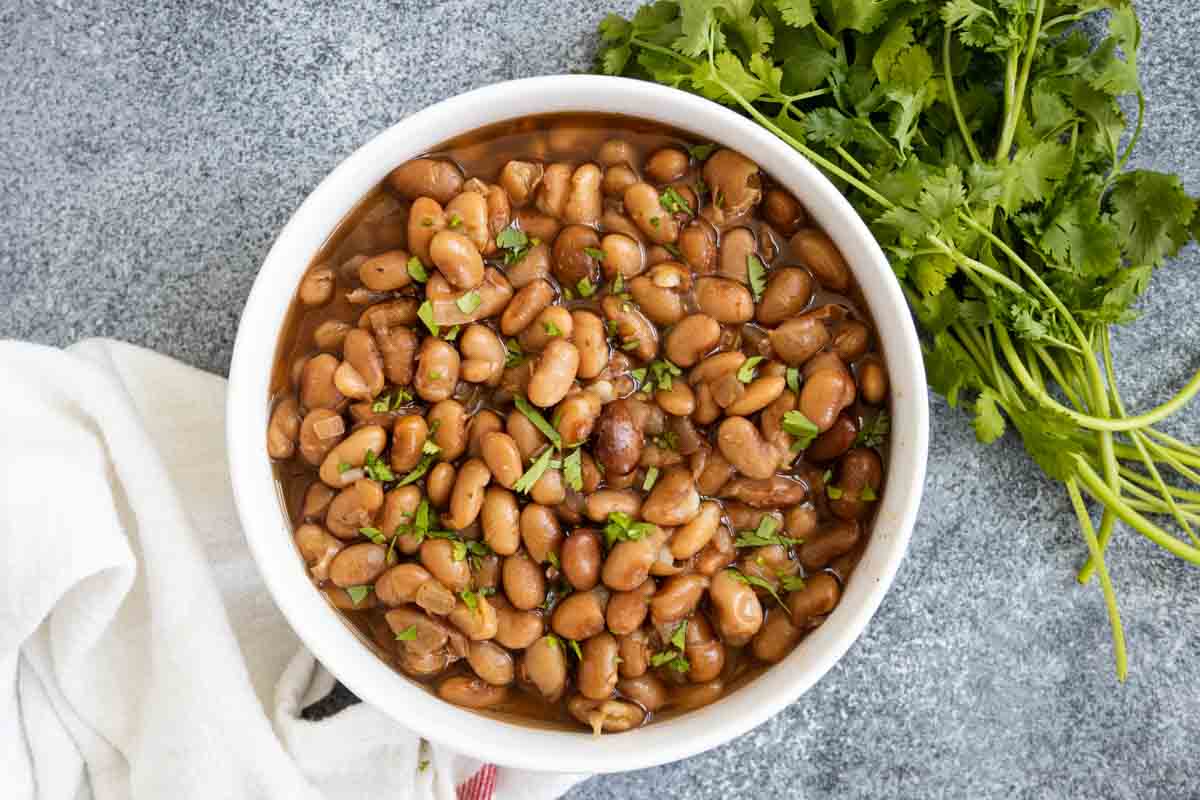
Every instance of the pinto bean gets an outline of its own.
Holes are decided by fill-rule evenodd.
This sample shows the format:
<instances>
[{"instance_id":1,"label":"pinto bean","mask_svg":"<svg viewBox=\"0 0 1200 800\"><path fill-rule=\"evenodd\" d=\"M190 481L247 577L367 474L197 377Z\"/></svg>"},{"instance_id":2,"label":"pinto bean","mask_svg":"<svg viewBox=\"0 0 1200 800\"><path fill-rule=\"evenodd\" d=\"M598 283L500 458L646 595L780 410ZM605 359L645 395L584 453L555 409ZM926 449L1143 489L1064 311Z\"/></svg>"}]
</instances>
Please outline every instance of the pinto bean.
<instances>
[{"instance_id":1,"label":"pinto bean","mask_svg":"<svg viewBox=\"0 0 1200 800\"><path fill-rule=\"evenodd\" d=\"M450 513L442 517L443 525L452 530L461 530L476 522L484 503L485 489L491 478L491 474L486 465L481 459L470 459L458 470L450 501Z\"/></svg>"},{"instance_id":2,"label":"pinto bean","mask_svg":"<svg viewBox=\"0 0 1200 800\"><path fill-rule=\"evenodd\" d=\"M440 462L432 468L426 480L426 491L430 502L435 508L442 509L447 507L449 502L456 476L456 471L453 465L447 462Z\"/></svg>"},{"instance_id":3,"label":"pinto bean","mask_svg":"<svg viewBox=\"0 0 1200 800\"><path fill-rule=\"evenodd\" d=\"M500 185L504 190L514 206L521 207L527 204L533 195L541 180L544 168L540 163L516 160L506 162L500 173L498 180Z\"/></svg>"},{"instance_id":4,"label":"pinto bean","mask_svg":"<svg viewBox=\"0 0 1200 800\"><path fill-rule=\"evenodd\" d=\"M756 310L756 318L759 323L766 326L775 326L795 317L805 309L811 300L813 292L813 281L811 275L803 269L789 267L774 270L770 273L763 297Z\"/></svg>"},{"instance_id":5,"label":"pinto bean","mask_svg":"<svg viewBox=\"0 0 1200 800\"><path fill-rule=\"evenodd\" d=\"M797 232L791 239L789 244L794 255L814 276L824 288L837 292L844 292L849 288L851 280L850 270L842 255L829 237L822 231L816 228L804 228Z\"/></svg>"},{"instance_id":6,"label":"pinto bean","mask_svg":"<svg viewBox=\"0 0 1200 800\"><path fill-rule=\"evenodd\" d=\"M556 516L551 508L535 502L528 504L522 509L519 522L522 541L531 558L539 564L550 561L552 553L556 558L561 546L564 534Z\"/></svg>"},{"instance_id":7,"label":"pinto bean","mask_svg":"<svg viewBox=\"0 0 1200 800\"><path fill-rule=\"evenodd\" d=\"M719 426L717 436L717 444L723 457L741 473L750 478L763 479L772 477L777 467L781 456L774 446L764 440L753 423L743 417L728 417Z\"/></svg>"},{"instance_id":8,"label":"pinto bean","mask_svg":"<svg viewBox=\"0 0 1200 800\"><path fill-rule=\"evenodd\" d=\"M384 374L388 381L397 386L406 386L411 383L414 372L414 364L418 346L418 336L408 327L399 327L376 332L375 339L383 360Z\"/></svg>"},{"instance_id":9,"label":"pinto bean","mask_svg":"<svg viewBox=\"0 0 1200 800\"><path fill-rule=\"evenodd\" d=\"M570 165L565 163L554 163L546 167L536 194L535 205L541 213L561 219L564 215L570 189L570 182L573 171Z\"/></svg>"},{"instance_id":10,"label":"pinto bean","mask_svg":"<svg viewBox=\"0 0 1200 800\"><path fill-rule=\"evenodd\" d=\"M430 259L447 281L455 288L468 290L476 288L482 283L484 275L484 265L479 250L468 236L453 230L443 230L435 234L429 245Z\"/></svg>"},{"instance_id":11,"label":"pinto bean","mask_svg":"<svg viewBox=\"0 0 1200 800\"><path fill-rule=\"evenodd\" d=\"M339 410L344 407L346 400L335 384L334 375L340 363L336 357L326 352L312 357L305 364L301 372L300 387L300 405L310 410L320 408Z\"/></svg>"},{"instance_id":12,"label":"pinto bean","mask_svg":"<svg viewBox=\"0 0 1200 800\"><path fill-rule=\"evenodd\" d=\"M689 618L685 633L684 653L690 666L687 678L694 683L702 683L718 678L723 670L726 659L726 648L714 632L707 618L701 614L696 614Z\"/></svg>"},{"instance_id":13,"label":"pinto bean","mask_svg":"<svg viewBox=\"0 0 1200 800\"><path fill-rule=\"evenodd\" d=\"M547 346L534 366L528 389L528 397L531 403L540 407L547 408L555 405L564 398L573 383L577 373L580 354L574 345L557 336Z\"/></svg>"},{"instance_id":14,"label":"pinto bean","mask_svg":"<svg viewBox=\"0 0 1200 800\"><path fill-rule=\"evenodd\" d=\"M551 627L558 636L579 641L583 641L603 631L605 626L605 606L608 594L603 590L597 589L586 592L576 592L563 599L555 608L551 618Z\"/></svg>"},{"instance_id":15,"label":"pinto bean","mask_svg":"<svg viewBox=\"0 0 1200 800\"><path fill-rule=\"evenodd\" d=\"M643 446L643 432L635 414L633 403L627 400L618 400L604 406L596 431L595 456L604 466L607 471L616 474L625 474L631 472L636 466L640 458Z\"/></svg>"},{"instance_id":16,"label":"pinto bean","mask_svg":"<svg viewBox=\"0 0 1200 800\"><path fill-rule=\"evenodd\" d=\"M802 635L802 630L794 626L789 615L778 608L772 608L767 611L764 623L751 642L751 649L756 658L767 663L777 663L785 658L799 641Z\"/></svg>"},{"instance_id":17,"label":"pinto bean","mask_svg":"<svg viewBox=\"0 0 1200 800\"><path fill-rule=\"evenodd\" d=\"M462 599L458 600L448 615L448 620L473 642L487 640L494 637L498 627L498 623L495 611L486 597L476 593L473 597L473 603L469 604Z\"/></svg>"},{"instance_id":18,"label":"pinto bean","mask_svg":"<svg viewBox=\"0 0 1200 800\"><path fill-rule=\"evenodd\" d=\"M438 686L437 691L438 697L453 704L474 709L484 709L500 705L508 699L508 687L493 685L482 678L462 675L445 678Z\"/></svg>"},{"instance_id":19,"label":"pinto bean","mask_svg":"<svg viewBox=\"0 0 1200 800\"><path fill-rule=\"evenodd\" d=\"M385 494L382 514L379 525L380 529L390 534L396 532L401 525L408 525L412 523L423 494L418 486L408 485L395 488ZM400 552L410 555L417 552L420 543L412 534L404 533L397 538L397 546Z\"/></svg>"},{"instance_id":20,"label":"pinto bean","mask_svg":"<svg viewBox=\"0 0 1200 800\"><path fill-rule=\"evenodd\" d=\"M470 456L483 457L482 439L489 433L496 432L502 432L504 428L503 418L497 413L489 409L481 409L472 416L467 423L467 451Z\"/></svg>"},{"instance_id":21,"label":"pinto bean","mask_svg":"<svg viewBox=\"0 0 1200 800\"><path fill-rule=\"evenodd\" d=\"M576 719L592 728L594 733L607 732L624 732L640 726L645 720L646 711L633 703L610 699L604 700L593 700L577 694L568 700L568 710Z\"/></svg>"},{"instance_id":22,"label":"pinto bean","mask_svg":"<svg viewBox=\"0 0 1200 800\"><path fill-rule=\"evenodd\" d=\"M696 220L684 227L679 236L678 246L684 261L699 275L711 274L716 268L718 250L715 235L712 228L707 222Z\"/></svg>"},{"instance_id":23,"label":"pinto bean","mask_svg":"<svg viewBox=\"0 0 1200 800\"><path fill-rule=\"evenodd\" d=\"M840 489L840 496L829 500L830 511L837 517L845 520L862 519L869 515L875 506L871 500L863 496L868 488L873 495L877 496L882 479L882 461L877 452L869 448L860 447L849 450L842 458L838 468L837 488Z\"/></svg>"},{"instance_id":24,"label":"pinto bean","mask_svg":"<svg viewBox=\"0 0 1200 800\"><path fill-rule=\"evenodd\" d=\"M799 409L821 432L828 431L833 425L841 411L849 404L845 400L848 388L853 386L853 382L845 368L820 370L806 379L801 389L799 400Z\"/></svg>"},{"instance_id":25,"label":"pinto bean","mask_svg":"<svg viewBox=\"0 0 1200 800\"><path fill-rule=\"evenodd\" d=\"M330 565L329 576L333 584L342 588L371 584L386 568L386 550L384 546L368 542L364 542L345 547L333 559Z\"/></svg>"},{"instance_id":26,"label":"pinto bean","mask_svg":"<svg viewBox=\"0 0 1200 800\"><path fill-rule=\"evenodd\" d=\"M640 274L645 270L645 256L642 246L636 239L621 233L607 233L600 242L600 248L605 255L601 263L604 275L611 282L619 276L626 281Z\"/></svg>"},{"instance_id":27,"label":"pinto bean","mask_svg":"<svg viewBox=\"0 0 1200 800\"><path fill-rule=\"evenodd\" d=\"M640 539L631 541L620 541L611 549L602 569L601 578L606 587L619 591L629 591L643 583L648 577L668 534L660 528L656 527L653 532Z\"/></svg>"},{"instance_id":28,"label":"pinto bean","mask_svg":"<svg viewBox=\"0 0 1200 800\"><path fill-rule=\"evenodd\" d=\"M445 539L426 539L420 546L420 564L446 587L456 592L465 590L470 585L471 577L470 565L466 559L454 560L454 543Z\"/></svg>"},{"instance_id":29,"label":"pinto bean","mask_svg":"<svg viewBox=\"0 0 1200 800\"><path fill-rule=\"evenodd\" d=\"M870 355L857 365L858 375L858 383L863 401L871 405L881 405L886 398L888 389L888 377L881 361L876 356Z\"/></svg>"},{"instance_id":30,"label":"pinto bean","mask_svg":"<svg viewBox=\"0 0 1200 800\"><path fill-rule=\"evenodd\" d=\"M644 315L657 325L666 326L675 324L685 316L686 311L682 292L690 288L691 280L683 266L674 262L669 261L653 267L648 275L639 275L628 282L630 293Z\"/></svg>"},{"instance_id":31,"label":"pinto bean","mask_svg":"<svg viewBox=\"0 0 1200 800\"><path fill-rule=\"evenodd\" d=\"M709 578L693 573L668 578L650 602L650 613L655 624L674 623L688 616L694 611L709 586Z\"/></svg>"},{"instance_id":32,"label":"pinto bean","mask_svg":"<svg viewBox=\"0 0 1200 800\"><path fill-rule=\"evenodd\" d=\"M532 324L526 327L519 336L519 343L524 353L533 353L541 351L555 338L561 338L566 341L573 341L573 321L571 313L562 305L552 305L541 311Z\"/></svg>"},{"instance_id":33,"label":"pinto bean","mask_svg":"<svg viewBox=\"0 0 1200 800\"><path fill-rule=\"evenodd\" d=\"M841 414L827 431L819 435L805 451L805 458L814 462L822 462L831 461L843 455L852 445L858 433L858 427L853 419L845 414Z\"/></svg>"},{"instance_id":34,"label":"pinto bean","mask_svg":"<svg viewBox=\"0 0 1200 800\"><path fill-rule=\"evenodd\" d=\"M757 243L753 232L747 228L737 228L724 234L721 243L719 253L719 272L722 277L745 285L749 284L748 267L750 257L756 256Z\"/></svg>"},{"instance_id":35,"label":"pinto bean","mask_svg":"<svg viewBox=\"0 0 1200 800\"><path fill-rule=\"evenodd\" d=\"M505 649L489 641L472 641L469 646L467 660L475 674L492 686L507 686L513 682L515 674L515 668L512 657Z\"/></svg>"},{"instance_id":36,"label":"pinto bean","mask_svg":"<svg viewBox=\"0 0 1200 800\"><path fill-rule=\"evenodd\" d=\"M526 285L516 293L502 315L500 325L502 333L506 336L515 336L525 329L554 299L554 290L551 284L543 279L538 279Z\"/></svg>"},{"instance_id":37,"label":"pinto bean","mask_svg":"<svg viewBox=\"0 0 1200 800\"><path fill-rule=\"evenodd\" d=\"M691 367L698 363L702 357L713 349L719 341L721 331L719 323L709 315L697 313L689 316L674 326L668 334L665 343L665 350L668 358L677 365L683 368Z\"/></svg>"},{"instance_id":38,"label":"pinto bean","mask_svg":"<svg viewBox=\"0 0 1200 800\"><path fill-rule=\"evenodd\" d=\"M486 489L481 514L481 519L484 539L494 552L502 556L511 555L517 551L520 543L519 520L519 511L515 495L506 489L495 486Z\"/></svg>"},{"instance_id":39,"label":"pinto bean","mask_svg":"<svg viewBox=\"0 0 1200 800\"><path fill-rule=\"evenodd\" d=\"M303 305L310 308L322 306L329 302L333 295L336 280L333 269L325 265L309 271L302 280L297 293L298 298Z\"/></svg>"},{"instance_id":40,"label":"pinto bean","mask_svg":"<svg viewBox=\"0 0 1200 800\"><path fill-rule=\"evenodd\" d=\"M618 665L619 661L617 640L610 633L602 632L587 640L582 647L582 657L578 672L578 683L580 691L584 696L594 699L603 699L611 696L618 682Z\"/></svg>"},{"instance_id":41,"label":"pinto bean","mask_svg":"<svg viewBox=\"0 0 1200 800\"><path fill-rule=\"evenodd\" d=\"M516 444L520 452L523 462L528 461L548 443L547 439L529 419L520 413L509 413L506 424L506 431Z\"/></svg>"},{"instance_id":42,"label":"pinto bean","mask_svg":"<svg viewBox=\"0 0 1200 800\"><path fill-rule=\"evenodd\" d=\"M449 221L455 223L453 229L466 237L480 254L486 251L493 234L490 229L488 205L483 193L487 188L479 181L472 179L470 186L453 198L445 207L445 212Z\"/></svg>"},{"instance_id":43,"label":"pinto bean","mask_svg":"<svg viewBox=\"0 0 1200 800\"><path fill-rule=\"evenodd\" d=\"M838 602L841 595L840 585L835 577L828 573L822 572L811 576L806 580L803 588L788 594L787 605L790 612L793 625L801 629L812 626L817 619L831 612Z\"/></svg>"},{"instance_id":44,"label":"pinto bean","mask_svg":"<svg viewBox=\"0 0 1200 800\"><path fill-rule=\"evenodd\" d=\"M295 452L302 421L299 411L299 405L296 396L288 393L277 403L272 413L268 427L268 453L272 459L284 460L292 457Z\"/></svg>"},{"instance_id":45,"label":"pinto bean","mask_svg":"<svg viewBox=\"0 0 1200 800\"><path fill-rule=\"evenodd\" d=\"M604 559L603 548L600 537L594 530L577 530L565 539L562 545L561 562L564 575L577 591L589 591L598 584L602 563Z\"/></svg>"},{"instance_id":46,"label":"pinto bean","mask_svg":"<svg viewBox=\"0 0 1200 800\"><path fill-rule=\"evenodd\" d=\"M598 221L601 214L603 200L601 186L603 175L601 170L597 165L588 163L578 167L571 175L569 193L564 208L563 218L570 223L593 225Z\"/></svg>"},{"instance_id":47,"label":"pinto bean","mask_svg":"<svg viewBox=\"0 0 1200 800\"><path fill-rule=\"evenodd\" d=\"M484 270L483 282L474 289L453 291L445 279L438 272L431 276L427 284L426 295L431 303L433 320L436 325L449 327L465 325L501 313L512 297L513 290L504 274L491 266ZM472 299L469 305L459 306L469 294ZM474 311L463 311L464 307L469 308L474 307Z\"/></svg>"},{"instance_id":48,"label":"pinto bean","mask_svg":"<svg viewBox=\"0 0 1200 800\"><path fill-rule=\"evenodd\" d=\"M313 342L320 351L336 352L341 350L346 336L353 326L346 322L339 320L327 320L317 326L313 332Z\"/></svg>"},{"instance_id":49,"label":"pinto bean","mask_svg":"<svg viewBox=\"0 0 1200 800\"><path fill-rule=\"evenodd\" d=\"M436 429L432 434L432 441L440 448L439 457L442 461L449 462L455 461L465 451L467 443L466 427L467 421L467 411L460 402L451 399L438 402L427 412L427 420L431 429Z\"/></svg>"},{"instance_id":50,"label":"pinto bean","mask_svg":"<svg viewBox=\"0 0 1200 800\"><path fill-rule=\"evenodd\" d=\"M764 376L758 378L747 385L736 401L728 405L725 409L725 414L737 416L748 416L767 407L781 396L786 388L786 379L782 376Z\"/></svg>"},{"instance_id":51,"label":"pinto bean","mask_svg":"<svg viewBox=\"0 0 1200 800\"><path fill-rule=\"evenodd\" d=\"M714 199L714 206L721 210L727 218L737 217L749 211L760 202L762 195L761 177L758 165L736 152L728 149L721 149L711 155L705 163L702 172L705 181L712 190Z\"/></svg>"},{"instance_id":52,"label":"pinto bean","mask_svg":"<svg viewBox=\"0 0 1200 800\"><path fill-rule=\"evenodd\" d=\"M426 583L434 580L431 574L417 563L402 563L388 569L374 581L375 592L381 602L390 607L398 607L415 602L418 590Z\"/></svg>"},{"instance_id":53,"label":"pinto bean","mask_svg":"<svg viewBox=\"0 0 1200 800\"><path fill-rule=\"evenodd\" d=\"M623 202L626 211L644 236L652 241L660 244L673 243L678 237L679 225L675 218L666 212L661 205L659 191L649 184L639 182L627 188L623 195Z\"/></svg>"},{"instance_id":54,"label":"pinto bean","mask_svg":"<svg viewBox=\"0 0 1200 800\"><path fill-rule=\"evenodd\" d=\"M612 295L606 295L601 302L602 309L607 319L615 323L617 328L617 336L623 349L628 347L633 356L643 361L650 361L657 355L659 335L657 330L643 314L633 304Z\"/></svg>"},{"instance_id":55,"label":"pinto bean","mask_svg":"<svg viewBox=\"0 0 1200 800\"><path fill-rule=\"evenodd\" d=\"M368 258L360 264L358 270L359 279L369 290L380 292L388 292L403 288L413 282L408 270L409 254L402 250L393 250Z\"/></svg>"},{"instance_id":56,"label":"pinto bean","mask_svg":"<svg viewBox=\"0 0 1200 800\"><path fill-rule=\"evenodd\" d=\"M616 688L621 695L635 702L648 712L653 713L662 709L668 703L668 691L666 686L656 677L652 674L645 674L637 677L623 678L617 683Z\"/></svg>"},{"instance_id":57,"label":"pinto bean","mask_svg":"<svg viewBox=\"0 0 1200 800\"><path fill-rule=\"evenodd\" d=\"M410 208L407 235L407 241L410 253L424 264L431 264L430 251L430 243L437 234L446 228L447 222L444 210L438 201L430 197L423 196L414 200Z\"/></svg>"},{"instance_id":58,"label":"pinto bean","mask_svg":"<svg viewBox=\"0 0 1200 800\"><path fill-rule=\"evenodd\" d=\"M463 175L457 166L451 162L439 159L419 158L407 162L394 169L387 177L387 181L391 188L407 199L412 200L422 197L431 197L442 203L449 202L461 189L463 182Z\"/></svg>"},{"instance_id":59,"label":"pinto bean","mask_svg":"<svg viewBox=\"0 0 1200 800\"><path fill-rule=\"evenodd\" d=\"M449 637L449 629L445 624L431 618L424 612L411 606L403 606L386 611L385 622L395 635L406 631L414 638L404 641L404 649L419 653L428 653L440 650L445 646Z\"/></svg>"},{"instance_id":60,"label":"pinto bean","mask_svg":"<svg viewBox=\"0 0 1200 800\"><path fill-rule=\"evenodd\" d=\"M595 286L599 280L599 264L595 254L601 252L599 236L593 228L584 225L572 224L565 227L560 231L554 241L553 250L553 274L562 286L574 291L585 279Z\"/></svg>"},{"instance_id":61,"label":"pinto bean","mask_svg":"<svg viewBox=\"0 0 1200 800\"><path fill-rule=\"evenodd\" d=\"M641 515L644 520L665 527L673 527L685 524L695 518L700 509L700 497L697 491L690 471L681 467L675 467L666 471L654 485L652 491L642 506Z\"/></svg>"},{"instance_id":62,"label":"pinto bean","mask_svg":"<svg viewBox=\"0 0 1200 800\"><path fill-rule=\"evenodd\" d=\"M747 643L762 626L763 618L763 610L760 601L751 587L734 579L732 570L722 570L713 576L709 592L709 596L717 616L717 627L721 637L726 644L737 646Z\"/></svg>"},{"instance_id":63,"label":"pinto bean","mask_svg":"<svg viewBox=\"0 0 1200 800\"><path fill-rule=\"evenodd\" d=\"M541 605L545 598L546 591L544 574L538 565L525 551L520 551L505 558L502 565L501 579L505 594L514 607L520 610L531 610Z\"/></svg>"},{"instance_id":64,"label":"pinto bean","mask_svg":"<svg viewBox=\"0 0 1200 800\"><path fill-rule=\"evenodd\" d=\"M721 506L713 501L705 501L700 504L698 513L688 522L676 529L670 541L671 554L676 560L684 561L699 553L715 535L720 524Z\"/></svg>"},{"instance_id":65,"label":"pinto bean","mask_svg":"<svg viewBox=\"0 0 1200 800\"><path fill-rule=\"evenodd\" d=\"M313 520L323 518L328 507L334 496L334 491L318 480L310 483L305 492L301 506L301 517L305 520Z\"/></svg>"},{"instance_id":66,"label":"pinto bean","mask_svg":"<svg viewBox=\"0 0 1200 800\"><path fill-rule=\"evenodd\" d=\"M775 475L765 479L735 478L727 483L720 492L720 497L735 500L757 509L771 509L794 505L804 501L808 492L805 484L788 477L780 475Z\"/></svg>"},{"instance_id":67,"label":"pinto bean","mask_svg":"<svg viewBox=\"0 0 1200 800\"><path fill-rule=\"evenodd\" d=\"M699 278L696 282L696 301L701 311L722 324L742 324L754 318L755 309L752 295L745 285L728 278L712 276Z\"/></svg>"},{"instance_id":68,"label":"pinto bean","mask_svg":"<svg viewBox=\"0 0 1200 800\"><path fill-rule=\"evenodd\" d=\"M479 324L471 324L462 334L459 346L463 357L461 368L461 378L472 383L485 383L494 385L498 382L505 366L506 356L505 346L491 329Z\"/></svg>"},{"instance_id":69,"label":"pinto bean","mask_svg":"<svg viewBox=\"0 0 1200 800\"><path fill-rule=\"evenodd\" d=\"M334 488L342 488L361 477L361 468L366 462L367 451L377 454L382 453L387 441L386 431L381 426L369 425L357 429L329 451L322 461L319 474L323 482ZM342 465L348 465L349 469L341 469Z\"/></svg>"},{"instance_id":70,"label":"pinto bean","mask_svg":"<svg viewBox=\"0 0 1200 800\"><path fill-rule=\"evenodd\" d=\"M807 219L807 215L804 209L792 195L780 189L771 189L765 193L762 206L763 214L769 224L785 236L792 236Z\"/></svg>"},{"instance_id":71,"label":"pinto bean","mask_svg":"<svg viewBox=\"0 0 1200 800\"><path fill-rule=\"evenodd\" d=\"M682 381L673 380L669 389L657 388L654 395L655 401L666 413L680 417L688 417L695 411L696 407L695 393L690 386Z\"/></svg>"},{"instance_id":72,"label":"pinto bean","mask_svg":"<svg viewBox=\"0 0 1200 800\"><path fill-rule=\"evenodd\" d=\"M315 524L305 524L296 529L294 538L301 556L317 581L323 582L330 577L331 563L344 547L343 543L337 538L331 535L320 526Z\"/></svg>"},{"instance_id":73,"label":"pinto bean","mask_svg":"<svg viewBox=\"0 0 1200 800\"><path fill-rule=\"evenodd\" d=\"M425 338L421 346L418 357L419 366L414 379L414 387L418 395L428 402L436 402L448 399L452 394L459 377L460 357L457 350L450 344L440 339L431 336Z\"/></svg>"},{"instance_id":74,"label":"pinto bean","mask_svg":"<svg viewBox=\"0 0 1200 800\"><path fill-rule=\"evenodd\" d=\"M521 665L522 677L536 688L543 698L549 702L557 702L565 691L567 679L567 658L562 646L554 637L542 636L525 650Z\"/></svg>"},{"instance_id":75,"label":"pinto bean","mask_svg":"<svg viewBox=\"0 0 1200 800\"><path fill-rule=\"evenodd\" d=\"M551 273L550 254L550 248L544 241L535 237L534 241L538 242L516 263L507 267L505 273L513 288L519 290L537 280L549 277Z\"/></svg>"},{"instance_id":76,"label":"pinto bean","mask_svg":"<svg viewBox=\"0 0 1200 800\"><path fill-rule=\"evenodd\" d=\"M540 614L533 611L520 611L513 608L502 593L489 598L496 611L497 619L497 631L493 641L511 650L525 650L544 634L544 622Z\"/></svg>"},{"instance_id":77,"label":"pinto bean","mask_svg":"<svg viewBox=\"0 0 1200 800\"><path fill-rule=\"evenodd\" d=\"M481 448L482 456L496 481L503 487L511 489L523 472L523 460L521 451L511 435L501 432L490 432L483 437Z\"/></svg>"},{"instance_id":78,"label":"pinto bean","mask_svg":"<svg viewBox=\"0 0 1200 800\"><path fill-rule=\"evenodd\" d=\"M815 570L823 568L836 558L852 550L859 540L860 530L857 521L838 521L804 542L798 550L799 560L806 570Z\"/></svg>"}]
</instances>

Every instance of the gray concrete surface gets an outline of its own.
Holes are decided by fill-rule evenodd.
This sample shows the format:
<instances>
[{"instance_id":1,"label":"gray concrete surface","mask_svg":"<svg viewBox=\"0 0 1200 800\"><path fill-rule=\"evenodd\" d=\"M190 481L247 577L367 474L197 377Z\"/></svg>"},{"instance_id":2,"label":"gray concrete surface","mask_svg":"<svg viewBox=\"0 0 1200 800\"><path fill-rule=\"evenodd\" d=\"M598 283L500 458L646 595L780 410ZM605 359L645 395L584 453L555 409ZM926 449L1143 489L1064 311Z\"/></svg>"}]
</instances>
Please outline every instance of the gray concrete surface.
<instances>
[{"instance_id":1,"label":"gray concrete surface","mask_svg":"<svg viewBox=\"0 0 1200 800\"><path fill-rule=\"evenodd\" d=\"M406 114L453 93L503 79L589 68L595 24L610 8L630 12L634 0L576 5L550 2L378 2L363 0L240 2L1 0L0 25L0 335L62 345L91 335L119 336L222 374L227 368L239 311L258 265L288 215L323 175L367 138ZM1200 737L1200 574L1126 530L1120 531L1110 557L1129 636L1132 678L1122 687L1112 678L1110 640L1099 592L1072 580L1084 550L1063 495L1037 473L1012 436L987 449L976 446L964 415L933 400L933 445L923 514L898 580L866 635L815 689L764 726L718 750L662 768L590 780L570 794L574 800L625 798L1199 797L1196 744ZM1142 0L1146 44L1141 61L1151 111L1136 163L1181 173L1190 191L1200 193L1198 4L1176 0ZM1156 276L1141 321L1116 333L1117 358L1130 406L1144 409L1165 398L1200 366L1200 255L1193 246ZM1200 441L1200 404L1175 419L1175 432Z\"/></svg>"}]
</instances>

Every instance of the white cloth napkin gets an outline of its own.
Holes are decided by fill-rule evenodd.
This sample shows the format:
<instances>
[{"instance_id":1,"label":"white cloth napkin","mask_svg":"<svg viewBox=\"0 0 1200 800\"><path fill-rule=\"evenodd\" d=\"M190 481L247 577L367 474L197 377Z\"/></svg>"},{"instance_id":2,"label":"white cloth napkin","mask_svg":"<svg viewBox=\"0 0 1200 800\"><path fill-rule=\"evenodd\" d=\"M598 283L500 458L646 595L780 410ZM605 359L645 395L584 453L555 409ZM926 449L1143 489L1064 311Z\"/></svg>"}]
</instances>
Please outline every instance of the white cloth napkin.
<instances>
[{"instance_id":1,"label":"white cloth napkin","mask_svg":"<svg viewBox=\"0 0 1200 800\"><path fill-rule=\"evenodd\" d=\"M151 798L393 798L397 800L549 800L584 777L493 768L421 740L376 709L360 703L319 722L303 720L299 711L328 692L334 680L300 645L262 586L239 529L224 459L224 380L139 348L113 341L87 340L65 350L0 341L0 778L5 798L52 800Z\"/></svg>"}]
</instances>

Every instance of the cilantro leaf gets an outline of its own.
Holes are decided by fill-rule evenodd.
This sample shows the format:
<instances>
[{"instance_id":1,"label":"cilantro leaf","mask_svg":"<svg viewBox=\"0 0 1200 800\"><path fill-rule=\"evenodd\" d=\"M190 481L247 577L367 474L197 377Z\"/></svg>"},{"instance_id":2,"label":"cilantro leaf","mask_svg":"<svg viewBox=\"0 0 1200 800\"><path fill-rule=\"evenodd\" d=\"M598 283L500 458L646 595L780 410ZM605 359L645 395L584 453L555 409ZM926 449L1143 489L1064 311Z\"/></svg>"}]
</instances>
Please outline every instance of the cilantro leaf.
<instances>
[{"instance_id":1,"label":"cilantro leaf","mask_svg":"<svg viewBox=\"0 0 1200 800\"><path fill-rule=\"evenodd\" d=\"M762 261L755 255L752 254L747 256L747 272L748 280L754 299L756 303L761 301L766 285L766 269Z\"/></svg>"},{"instance_id":2,"label":"cilantro leaf","mask_svg":"<svg viewBox=\"0 0 1200 800\"><path fill-rule=\"evenodd\" d=\"M514 403L518 411L524 415L551 443L557 450L563 450L563 444L561 436L557 431L534 406L530 404L526 398L517 394L514 398Z\"/></svg>"},{"instance_id":3,"label":"cilantro leaf","mask_svg":"<svg viewBox=\"0 0 1200 800\"><path fill-rule=\"evenodd\" d=\"M532 488L543 476L550 466L554 452L553 448L547 447L543 452L513 485L513 490L518 493L528 493Z\"/></svg>"}]
</instances>

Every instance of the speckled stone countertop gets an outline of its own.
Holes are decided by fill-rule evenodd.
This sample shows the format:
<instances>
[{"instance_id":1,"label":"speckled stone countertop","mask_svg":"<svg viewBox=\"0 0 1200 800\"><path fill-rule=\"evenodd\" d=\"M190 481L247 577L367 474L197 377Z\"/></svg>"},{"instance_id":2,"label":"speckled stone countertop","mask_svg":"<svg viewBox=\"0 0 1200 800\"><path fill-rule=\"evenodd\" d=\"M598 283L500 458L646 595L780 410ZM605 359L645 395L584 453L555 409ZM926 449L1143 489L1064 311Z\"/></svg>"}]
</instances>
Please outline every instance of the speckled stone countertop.
<instances>
[{"instance_id":1,"label":"speckled stone countertop","mask_svg":"<svg viewBox=\"0 0 1200 800\"><path fill-rule=\"evenodd\" d=\"M286 219L324 174L369 137L405 115L451 94L504 79L589 68L595 25L608 10L632 11L636 0L600 3L330 0L239 2L4 0L0 13L0 335L63 345L89 335L120 337L219 373L227 371L237 318L259 263ZM1041 477L1011 435L990 448L977 447L965 416L934 398L932 448L922 516L896 582L866 634L814 689L770 722L724 747L670 766L589 780L568 795L576 800L768 797L954 798L1193 797L1200 795L1200 573L1125 529L1120 530L1109 557L1131 646L1130 681L1119 687L1112 678L1110 638L1099 591L1073 581L1084 550L1063 493ZM1200 193L1199 4L1177 0L1141 0L1146 39L1141 61L1150 114L1135 163L1181 173L1190 192ZM1140 321L1117 332L1115 349L1128 405L1143 409L1162 401L1200 367L1200 253L1194 246L1156 275ZM1171 430L1200 441L1200 405L1193 403Z\"/></svg>"}]
</instances>

